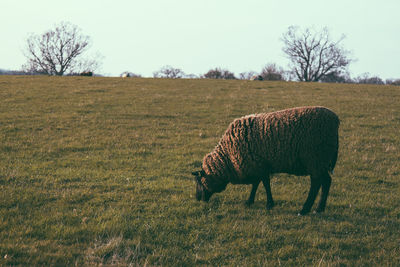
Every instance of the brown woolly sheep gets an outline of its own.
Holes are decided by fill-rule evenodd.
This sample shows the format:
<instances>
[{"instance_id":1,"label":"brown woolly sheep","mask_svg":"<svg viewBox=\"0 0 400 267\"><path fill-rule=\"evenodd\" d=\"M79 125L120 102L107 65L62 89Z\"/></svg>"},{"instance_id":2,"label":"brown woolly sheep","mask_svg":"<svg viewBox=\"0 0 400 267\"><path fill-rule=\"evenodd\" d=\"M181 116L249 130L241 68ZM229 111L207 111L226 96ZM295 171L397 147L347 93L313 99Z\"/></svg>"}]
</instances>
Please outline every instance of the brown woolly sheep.
<instances>
[{"instance_id":1,"label":"brown woolly sheep","mask_svg":"<svg viewBox=\"0 0 400 267\"><path fill-rule=\"evenodd\" d=\"M267 209L271 209L274 205L270 185L270 175L276 173L286 173L296 175L310 175L311 183L310 190L306 201L299 214L303 215L308 213L314 203L319 190L322 185L322 194L316 212L324 212L331 183L329 172L333 171L336 163L338 152L338 138L339 118L335 113L324 107L300 107L275 112L251 115L234 120L230 125L214 150L203 158L202 170L191 173L195 176L196 184L196 196L198 200L208 201L212 194L223 191L228 183L237 184L252 184L251 194L245 204L250 205L254 202L255 195L259 184L261 180L267 192Z\"/></svg>"}]
</instances>

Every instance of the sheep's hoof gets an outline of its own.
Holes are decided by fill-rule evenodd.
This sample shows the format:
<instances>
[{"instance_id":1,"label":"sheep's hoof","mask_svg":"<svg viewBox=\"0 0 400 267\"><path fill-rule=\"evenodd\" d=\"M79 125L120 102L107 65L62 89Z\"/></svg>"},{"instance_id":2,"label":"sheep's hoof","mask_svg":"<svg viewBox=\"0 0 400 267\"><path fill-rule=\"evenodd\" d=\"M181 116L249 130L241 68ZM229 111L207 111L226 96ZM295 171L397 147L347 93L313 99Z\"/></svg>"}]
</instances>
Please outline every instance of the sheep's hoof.
<instances>
[{"instance_id":1,"label":"sheep's hoof","mask_svg":"<svg viewBox=\"0 0 400 267\"><path fill-rule=\"evenodd\" d=\"M315 212L316 213L320 213L324 212L325 208L317 208Z\"/></svg>"},{"instance_id":2,"label":"sheep's hoof","mask_svg":"<svg viewBox=\"0 0 400 267\"><path fill-rule=\"evenodd\" d=\"M266 205L266 209L268 210L270 210L274 207L274 203L269 203Z\"/></svg>"},{"instance_id":3,"label":"sheep's hoof","mask_svg":"<svg viewBox=\"0 0 400 267\"><path fill-rule=\"evenodd\" d=\"M309 213L309 211L305 211L303 210L299 212L298 215L299 216L303 216Z\"/></svg>"},{"instance_id":4,"label":"sheep's hoof","mask_svg":"<svg viewBox=\"0 0 400 267\"><path fill-rule=\"evenodd\" d=\"M254 201L247 200L245 203L245 206L250 207L253 203L254 205Z\"/></svg>"}]
</instances>

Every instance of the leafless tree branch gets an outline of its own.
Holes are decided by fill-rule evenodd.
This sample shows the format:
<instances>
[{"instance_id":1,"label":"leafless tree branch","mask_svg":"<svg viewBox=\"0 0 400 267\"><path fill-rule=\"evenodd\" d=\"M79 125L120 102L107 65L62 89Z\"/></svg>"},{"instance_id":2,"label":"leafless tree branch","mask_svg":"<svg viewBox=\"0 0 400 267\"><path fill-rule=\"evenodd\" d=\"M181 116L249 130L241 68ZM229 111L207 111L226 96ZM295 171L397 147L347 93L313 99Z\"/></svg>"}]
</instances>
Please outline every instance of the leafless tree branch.
<instances>
[{"instance_id":1,"label":"leafless tree branch","mask_svg":"<svg viewBox=\"0 0 400 267\"><path fill-rule=\"evenodd\" d=\"M78 27L69 23L63 22L55 26L55 29L50 30L40 35L31 34L27 39L27 45L25 55L27 58L27 67L30 71L48 74L49 75L63 75L67 72L76 72L84 64L88 65L88 61L80 57L88 48L90 44L90 37L82 34ZM92 60L91 67L96 67L100 64L96 60ZM95 69L90 69L92 71Z\"/></svg>"},{"instance_id":2,"label":"leafless tree branch","mask_svg":"<svg viewBox=\"0 0 400 267\"><path fill-rule=\"evenodd\" d=\"M329 31L326 27L317 33L314 29L306 28L303 33L299 33L299 27L291 26L282 38L284 44L283 51L287 56L291 62L292 66L292 70L300 81L319 81L321 78L334 72L338 72L345 71L347 66L352 61L349 57L349 51L346 50L340 45L344 38L344 35L338 41L332 41L330 37Z\"/></svg>"}]
</instances>

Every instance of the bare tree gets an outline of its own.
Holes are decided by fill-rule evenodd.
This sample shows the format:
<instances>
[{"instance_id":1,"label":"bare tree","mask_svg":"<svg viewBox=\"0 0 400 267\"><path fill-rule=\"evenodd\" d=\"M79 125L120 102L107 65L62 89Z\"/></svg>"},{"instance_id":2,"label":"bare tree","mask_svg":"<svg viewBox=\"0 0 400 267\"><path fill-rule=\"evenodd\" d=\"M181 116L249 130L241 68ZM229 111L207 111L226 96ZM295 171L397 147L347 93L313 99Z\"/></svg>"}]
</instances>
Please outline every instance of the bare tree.
<instances>
[{"instance_id":1,"label":"bare tree","mask_svg":"<svg viewBox=\"0 0 400 267\"><path fill-rule=\"evenodd\" d=\"M154 72L153 73L153 77L156 78L170 78L174 79L178 78L182 78L185 74L181 69L177 68L173 68L172 66L167 65L163 67L158 71Z\"/></svg>"},{"instance_id":2,"label":"bare tree","mask_svg":"<svg viewBox=\"0 0 400 267\"><path fill-rule=\"evenodd\" d=\"M284 43L283 51L289 58L292 64L292 70L300 81L319 81L324 76L328 75L333 72L340 73L346 70L347 65L352 61L348 56L350 52L342 47L341 43L345 37L343 36L336 41L332 41L327 28L326 27L318 32L313 29L306 28L304 32L299 32L299 27L291 26L286 33L283 34L282 40Z\"/></svg>"},{"instance_id":3,"label":"bare tree","mask_svg":"<svg viewBox=\"0 0 400 267\"><path fill-rule=\"evenodd\" d=\"M82 59L82 55L88 48L90 44L90 40L89 36L83 35L78 27L65 21L55 26L55 29L49 30L40 35L32 34L27 38L27 45L25 55L28 61L24 67L28 72L42 73L52 75L63 75L68 72L73 73L73 72L92 71L100 65L97 59Z\"/></svg>"}]
</instances>

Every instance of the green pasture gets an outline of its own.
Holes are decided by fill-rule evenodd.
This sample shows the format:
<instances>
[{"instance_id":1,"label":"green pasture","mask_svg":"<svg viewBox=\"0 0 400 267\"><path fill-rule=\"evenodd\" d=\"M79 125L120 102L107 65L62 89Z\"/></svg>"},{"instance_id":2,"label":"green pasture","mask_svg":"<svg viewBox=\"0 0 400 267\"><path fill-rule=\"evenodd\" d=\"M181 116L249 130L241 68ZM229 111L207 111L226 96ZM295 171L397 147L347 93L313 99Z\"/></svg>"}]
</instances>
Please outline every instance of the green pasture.
<instances>
[{"instance_id":1,"label":"green pasture","mask_svg":"<svg viewBox=\"0 0 400 267\"><path fill-rule=\"evenodd\" d=\"M95 265L118 266L190 266L199 265L222 266L400 266L400 87L367 85L225 80L149 79L78 77L0 76L0 266L16 265L31 266L91 266ZM339 156L325 213L297 217L309 191L309 178L279 174L272 178L272 192L276 206L270 212L265 209L266 199L264 187L260 186L254 205L249 208L244 205L251 188L245 185L229 185L226 191L213 196L209 203L197 202L194 197L195 185L190 173L201 166L202 157L213 149L231 121L239 116L307 105L323 105L335 111L341 119Z\"/></svg>"}]
</instances>

